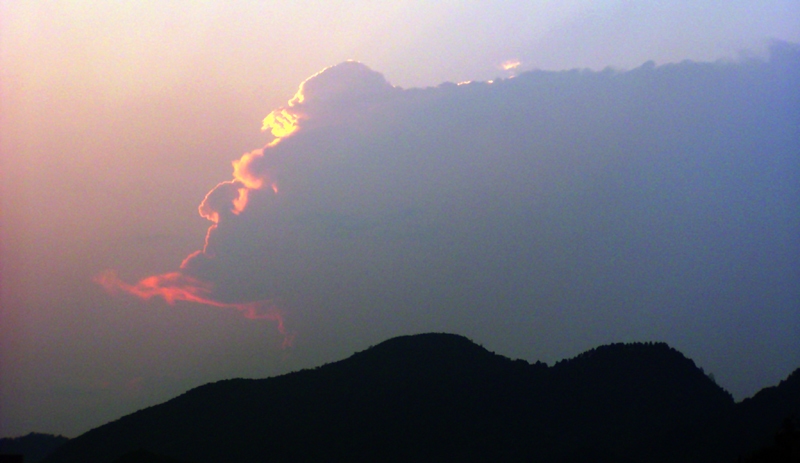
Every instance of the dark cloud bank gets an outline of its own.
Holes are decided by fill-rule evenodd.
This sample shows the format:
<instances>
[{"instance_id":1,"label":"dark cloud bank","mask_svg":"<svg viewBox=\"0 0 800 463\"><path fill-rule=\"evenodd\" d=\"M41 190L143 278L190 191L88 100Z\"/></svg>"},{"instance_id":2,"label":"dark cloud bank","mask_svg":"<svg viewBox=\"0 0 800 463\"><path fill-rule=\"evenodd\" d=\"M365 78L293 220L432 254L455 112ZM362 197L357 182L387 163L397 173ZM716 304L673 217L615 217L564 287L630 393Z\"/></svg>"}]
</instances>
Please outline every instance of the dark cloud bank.
<instances>
[{"instance_id":1,"label":"dark cloud bank","mask_svg":"<svg viewBox=\"0 0 800 463\"><path fill-rule=\"evenodd\" d=\"M283 115L300 128L273 145L245 156L237 168L237 181L222 184L207 197L205 213L219 220L209 233L205 250L186 259L180 275L214 285L204 297L233 306L262 300L279 309L300 343L321 348L332 343L378 341L392 335L431 330L463 333L513 357L553 360L608 341L665 340L711 368L734 394L750 393L787 375L800 361L800 50L794 45L776 44L767 60L642 66L626 72L602 71L527 72L512 79L406 90L390 86L381 75L354 61L334 66L309 79Z\"/></svg>"}]
</instances>

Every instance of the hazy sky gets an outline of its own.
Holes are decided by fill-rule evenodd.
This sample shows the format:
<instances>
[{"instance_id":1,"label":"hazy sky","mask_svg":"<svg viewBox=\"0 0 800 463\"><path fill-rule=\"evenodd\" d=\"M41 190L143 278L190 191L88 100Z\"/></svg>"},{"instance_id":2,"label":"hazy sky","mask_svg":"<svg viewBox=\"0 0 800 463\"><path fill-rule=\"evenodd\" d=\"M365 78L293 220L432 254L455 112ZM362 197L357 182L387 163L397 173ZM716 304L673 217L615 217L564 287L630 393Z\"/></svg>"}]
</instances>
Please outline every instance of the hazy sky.
<instances>
[{"instance_id":1,"label":"hazy sky","mask_svg":"<svg viewBox=\"0 0 800 463\"><path fill-rule=\"evenodd\" d=\"M486 2L242 2L1 2L0 9L0 169L2 180L0 219L0 437L36 431L74 435L207 382L233 377L265 377L342 358L392 336L427 331L458 332L505 356L553 362L606 342L664 340L691 357L739 400L779 381L800 365L800 185L796 48L768 61L770 40L800 43L800 8L796 1L644 2L608 1L508 2L488 7ZM263 118L278 109L278 121L297 118L298 131L260 152L275 137L261 130ZM302 102L288 103L305 79L348 58L361 62L334 67L305 83ZM172 294L213 304L135 297L136 291ZM599 72L610 65L616 72L562 74L524 71L589 68ZM203 211L218 222L200 253L210 224L197 210L212 189ZM240 159L239 183L219 184L234 179L231 162ZM689 59L717 64L661 66ZM650 59L659 67L636 69Z\"/></svg>"}]
</instances>

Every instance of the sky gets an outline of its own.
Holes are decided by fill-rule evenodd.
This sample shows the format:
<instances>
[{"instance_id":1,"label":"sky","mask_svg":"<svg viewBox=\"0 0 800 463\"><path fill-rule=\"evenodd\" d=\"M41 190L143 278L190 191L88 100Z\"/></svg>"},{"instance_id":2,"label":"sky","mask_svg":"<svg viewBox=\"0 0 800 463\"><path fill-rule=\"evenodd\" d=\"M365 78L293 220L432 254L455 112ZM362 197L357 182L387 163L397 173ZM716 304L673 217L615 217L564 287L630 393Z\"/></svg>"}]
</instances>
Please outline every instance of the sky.
<instances>
[{"instance_id":1,"label":"sky","mask_svg":"<svg viewBox=\"0 0 800 463\"><path fill-rule=\"evenodd\" d=\"M131 412L164 401L200 384L235 377L262 378L335 361L396 335L435 331L459 333L504 356L552 363L608 342L665 341L691 358L739 400L778 382L800 365L800 98L797 91L800 8L795 1L639 1L436 2L127 2L0 1L0 435L5 438L35 431L75 436Z\"/></svg>"}]
</instances>

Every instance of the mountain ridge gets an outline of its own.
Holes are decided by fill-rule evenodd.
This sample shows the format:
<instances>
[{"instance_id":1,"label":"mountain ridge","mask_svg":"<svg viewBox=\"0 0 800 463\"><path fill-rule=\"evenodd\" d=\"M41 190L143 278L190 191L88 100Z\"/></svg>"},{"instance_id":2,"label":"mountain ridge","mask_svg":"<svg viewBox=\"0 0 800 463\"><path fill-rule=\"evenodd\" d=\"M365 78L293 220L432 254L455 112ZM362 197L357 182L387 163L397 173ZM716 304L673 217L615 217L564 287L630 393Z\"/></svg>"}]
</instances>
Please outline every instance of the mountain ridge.
<instances>
[{"instance_id":1,"label":"mountain ridge","mask_svg":"<svg viewBox=\"0 0 800 463\"><path fill-rule=\"evenodd\" d=\"M599 347L551 366L512 359L493 353L460 335L430 333L391 339L339 361L266 379L231 379L203 385L162 404L143 409L85 433L56 450L45 462L109 462L139 449L190 462L235 461L522 461L530 459L541 461L732 461L765 445L781 422L773 423L777 409L800 410L794 390L798 372L745 407L738 404L684 355L664 343L613 344ZM757 422L758 429L749 429L747 422Z\"/></svg>"}]
</instances>

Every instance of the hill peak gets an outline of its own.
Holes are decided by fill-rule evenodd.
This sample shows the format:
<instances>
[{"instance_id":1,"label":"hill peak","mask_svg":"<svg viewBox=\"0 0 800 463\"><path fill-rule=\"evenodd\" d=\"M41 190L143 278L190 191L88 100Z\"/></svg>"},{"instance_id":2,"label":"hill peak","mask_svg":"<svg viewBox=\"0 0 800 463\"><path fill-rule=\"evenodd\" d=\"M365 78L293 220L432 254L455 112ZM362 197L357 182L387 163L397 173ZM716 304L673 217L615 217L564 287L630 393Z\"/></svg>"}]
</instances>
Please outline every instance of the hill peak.
<instances>
[{"instance_id":1,"label":"hill peak","mask_svg":"<svg viewBox=\"0 0 800 463\"><path fill-rule=\"evenodd\" d=\"M407 335L391 338L356 354L356 355L371 352L377 354L387 354L405 351L405 352L414 351L425 352L435 355L438 353L449 353L465 351L489 353L486 349L464 336L455 334L445 333L421 333L423 334Z\"/></svg>"}]
</instances>

